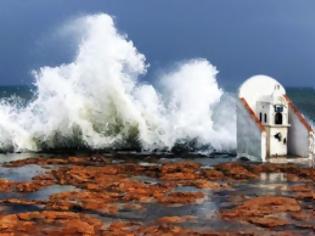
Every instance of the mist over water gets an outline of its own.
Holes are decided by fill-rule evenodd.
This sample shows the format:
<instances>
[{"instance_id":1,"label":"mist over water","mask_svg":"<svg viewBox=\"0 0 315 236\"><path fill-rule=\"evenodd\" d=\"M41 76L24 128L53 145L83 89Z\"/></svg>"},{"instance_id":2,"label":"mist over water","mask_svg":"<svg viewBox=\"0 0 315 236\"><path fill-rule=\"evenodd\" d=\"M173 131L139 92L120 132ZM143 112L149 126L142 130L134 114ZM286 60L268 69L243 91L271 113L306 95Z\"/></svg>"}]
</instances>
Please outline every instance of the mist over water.
<instances>
[{"instance_id":1,"label":"mist over water","mask_svg":"<svg viewBox=\"0 0 315 236\"><path fill-rule=\"evenodd\" d=\"M111 17L105 14L84 17L73 21L69 28L78 29L75 34L79 41L77 52L73 62L55 67L43 67L34 72L36 92L31 102L24 106L17 100L9 101L2 99L0 103L0 151L39 151L58 148L121 149L137 147L147 151L160 150L170 150L178 144L189 144L198 149L225 151L234 150L236 143L236 135L234 103L234 99L219 87L216 79L217 69L205 59L192 59L181 63L157 79L158 89L151 85L141 81L149 68L144 55L139 52L131 41L124 35L118 32Z\"/></svg>"}]
</instances>

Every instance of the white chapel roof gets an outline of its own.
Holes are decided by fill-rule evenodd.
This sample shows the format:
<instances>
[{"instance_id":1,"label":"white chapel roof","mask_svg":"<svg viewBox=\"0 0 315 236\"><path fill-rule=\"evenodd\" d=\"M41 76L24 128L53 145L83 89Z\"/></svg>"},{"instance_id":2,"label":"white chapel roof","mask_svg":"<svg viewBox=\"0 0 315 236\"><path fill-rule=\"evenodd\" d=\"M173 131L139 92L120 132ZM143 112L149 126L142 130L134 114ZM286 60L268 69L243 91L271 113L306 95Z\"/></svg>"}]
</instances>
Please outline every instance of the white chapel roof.
<instances>
[{"instance_id":1,"label":"white chapel roof","mask_svg":"<svg viewBox=\"0 0 315 236\"><path fill-rule=\"evenodd\" d=\"M253 108L258 100L260 101L271 102L275 102L275 99L277 99L282 96L286 94L286 92L284 88L279 82L272 78L268 76L262 75L257 75L248 79L243 83L239 89L239 97L241 98L245 98L249 105Z\"/></svg>"}]
</instances>

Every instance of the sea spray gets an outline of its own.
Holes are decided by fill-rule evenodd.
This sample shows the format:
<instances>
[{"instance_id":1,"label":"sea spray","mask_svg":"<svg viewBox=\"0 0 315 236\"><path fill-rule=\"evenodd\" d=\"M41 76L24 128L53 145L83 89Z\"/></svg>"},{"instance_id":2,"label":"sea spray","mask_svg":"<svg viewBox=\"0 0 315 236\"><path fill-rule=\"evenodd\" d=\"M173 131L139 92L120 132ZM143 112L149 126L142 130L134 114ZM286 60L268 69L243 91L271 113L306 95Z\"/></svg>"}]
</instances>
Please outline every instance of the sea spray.
<instances>
[{"instance_id":1,"label":"sea spray","mask_svg":"<svg viewBox=\"0 0 315 236\"><path fill-rule=\"evenodd\" d=\"M220 89L216 80L217 69L204 59L193 59L182 63L158 79L160 86L159 90L149 84L141 82L140 78L145 76L148 66L144 55L138 52L133 43L117 31L112 18L104 13L81 18L73 22L71 29L80 29L77 53L73 62L55 67L43 67L34 72L36 92L33 100L25 107L21 107L3 100L0 103L0 150L5 151L38 151L57 148L87 148L91 149L124 148L139 148L150 151L155 150L170 150L178 143L190 143L193 139L195 148L207 146L217 150L230 150L235 148L235 121L234 100Z\"/></svg>"}]
</instances>

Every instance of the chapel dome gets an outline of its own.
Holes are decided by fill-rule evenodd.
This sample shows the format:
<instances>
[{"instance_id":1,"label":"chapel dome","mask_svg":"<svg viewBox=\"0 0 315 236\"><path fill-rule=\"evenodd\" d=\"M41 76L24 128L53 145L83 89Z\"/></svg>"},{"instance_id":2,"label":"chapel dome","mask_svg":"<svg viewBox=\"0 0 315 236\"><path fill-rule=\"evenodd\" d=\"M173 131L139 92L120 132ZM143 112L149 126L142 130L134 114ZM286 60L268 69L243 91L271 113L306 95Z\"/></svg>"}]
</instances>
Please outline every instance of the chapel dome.
<instances>
[{"instance_id":1,"label":"chapel dome","mask_svg":"<svg viewBox=\"0 0 315 236\"><path fill-rule=\"evenodd\" d=\"M276 80L268 76L264 75L258 75L251 77L248 79L240 86L239 91L239 97L241 98L245 98L248 103L251 107L254 107L257 101L262 101L266 100L266 101L274 103L277 102L276 100L280 99L279 101L282 101L282 97L286 94L286 92L283 86Z\"/></svg>"}]
</instances>

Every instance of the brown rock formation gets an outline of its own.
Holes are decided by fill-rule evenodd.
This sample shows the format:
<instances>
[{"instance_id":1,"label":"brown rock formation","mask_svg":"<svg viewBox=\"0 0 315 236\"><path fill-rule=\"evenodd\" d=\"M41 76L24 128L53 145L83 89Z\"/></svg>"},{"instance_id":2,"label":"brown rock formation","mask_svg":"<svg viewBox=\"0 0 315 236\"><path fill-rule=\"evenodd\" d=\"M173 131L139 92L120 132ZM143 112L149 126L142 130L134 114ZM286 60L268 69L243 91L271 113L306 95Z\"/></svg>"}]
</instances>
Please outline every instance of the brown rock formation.
<instances>
[{"instance_id":1,"label":"brown rock formation","mask_svg":"<svg viewBox=\"0 0 315 236\"><path fill-rule=\"evenodd\" d=\"M42 212L32 212L0 216L0 230L1 234L14 235L81 235L95 235L99 234L102 230L103 223L99 220L95 218L81 214L68 212L44 211Z\"/></svg>"},{"instance_id":2,"label":"brown rock formation","mask_svg":"<svg viewBox=\"0 0 315 236\"><path fill-rule=\"evenodd\" d=\"M262 226L269 227L273 227L280 226L288 224L288 222L280 213L286 213L297 212L301 211L301 207L299 203L295 199L286 197L278 196L263 196L261 197L257 197L246 201L242 204L234 209L222 212L221 216L226 219L237 219L244 220L257 225Z\"/></svg>"}]
</instances>

